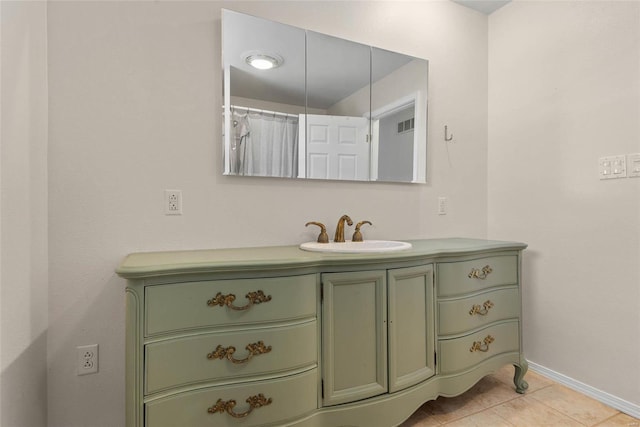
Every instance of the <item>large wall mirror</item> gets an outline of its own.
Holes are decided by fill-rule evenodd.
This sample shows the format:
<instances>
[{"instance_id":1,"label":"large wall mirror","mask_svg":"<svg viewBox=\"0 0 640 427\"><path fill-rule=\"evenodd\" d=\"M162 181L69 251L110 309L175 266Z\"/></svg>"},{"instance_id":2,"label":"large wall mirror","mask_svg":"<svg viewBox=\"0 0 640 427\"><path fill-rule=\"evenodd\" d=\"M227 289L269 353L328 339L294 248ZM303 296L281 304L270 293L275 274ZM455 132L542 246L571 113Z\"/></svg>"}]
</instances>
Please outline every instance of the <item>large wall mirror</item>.
<instances>
[{"instance_id":1,"label":"large wall mirror","mask_svg":"<svg viewBox=\"0 0 640 427\"><path fill-rule=\"evenodd\" d=\"M225 175L364 181L424 183L426 179L427 103L428 61L311 31L223 9L223 61L224 71L223 142Z\"/></svg>"}]
</instances>

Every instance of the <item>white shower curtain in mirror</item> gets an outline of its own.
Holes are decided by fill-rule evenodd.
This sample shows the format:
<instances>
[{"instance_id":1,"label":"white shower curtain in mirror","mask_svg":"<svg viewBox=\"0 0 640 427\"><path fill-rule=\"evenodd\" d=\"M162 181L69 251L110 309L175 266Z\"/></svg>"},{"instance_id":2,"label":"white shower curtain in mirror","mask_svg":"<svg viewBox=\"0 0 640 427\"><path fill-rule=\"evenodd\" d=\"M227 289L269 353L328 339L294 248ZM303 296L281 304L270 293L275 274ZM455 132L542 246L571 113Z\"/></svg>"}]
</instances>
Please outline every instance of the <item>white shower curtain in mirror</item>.
<instances>
[{"instance_id":1,"label":"white shower curtain in mirror","mask_svg":"<svg viewBox=\"0 0 640 427\"><path fill-rule=\"evenodd\" d=\"M270 113L253 112L243 113L236 110L234 114L235 138L234 145L235 157L232 161L239 175L286 177L296 177L298 160L298 116L275 115Z\"/></svg>"}]
</instances>

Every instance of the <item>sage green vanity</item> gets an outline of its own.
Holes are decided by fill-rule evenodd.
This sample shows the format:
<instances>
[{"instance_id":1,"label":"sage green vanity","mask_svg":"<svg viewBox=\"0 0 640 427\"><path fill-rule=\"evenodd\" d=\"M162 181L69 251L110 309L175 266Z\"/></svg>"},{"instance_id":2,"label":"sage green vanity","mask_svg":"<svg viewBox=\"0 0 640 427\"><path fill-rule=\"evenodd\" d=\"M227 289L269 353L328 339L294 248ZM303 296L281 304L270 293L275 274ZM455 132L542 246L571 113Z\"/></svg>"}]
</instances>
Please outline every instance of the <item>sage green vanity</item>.
<instances>
[{"instance_id":1,"label":"sage green vanity","mask_svg":"<svg viewBox=\"0 0 640 427\"><path fill-rule=\"evenodd\" d=\"M527 363L522 353L520 285L522 252L527 246L522 243L455 238L411 241L412 249L376 254L334 254L304 251L295 246L129 254L116 271L126 280L126 427L278 426L331 427L343 426L388 427L400 424L424 402L438 397L462 394L484 376L507 364L515 365L514 381L516 392L525 392Z\"/></svg>"}]
</instances>

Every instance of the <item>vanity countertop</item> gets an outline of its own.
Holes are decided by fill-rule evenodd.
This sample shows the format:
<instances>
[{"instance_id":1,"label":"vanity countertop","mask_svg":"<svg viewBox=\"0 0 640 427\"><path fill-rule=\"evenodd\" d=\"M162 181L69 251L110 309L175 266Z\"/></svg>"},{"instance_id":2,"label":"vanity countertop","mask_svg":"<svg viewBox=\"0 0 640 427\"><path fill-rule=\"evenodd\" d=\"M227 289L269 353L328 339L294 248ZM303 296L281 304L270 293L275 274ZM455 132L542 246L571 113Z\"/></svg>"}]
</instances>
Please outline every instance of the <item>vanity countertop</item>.
<instances>
[{"instance_id":1,"label":"vanity countertop","mask_svg":"<svg viewBox=\"0 0 640 427\"><path fill-rule=\"evenodd\" d=\"M324 265L329 263L333 265L358 263L362 264L375 263L381 260L407 261L434 256L444 256L448 254L465 255L480 251L521 250L527 248L526 244L517 242L462 238L406 240L412 244L412 248L407 250L383 253L364 253L354 254L313 252L305 251L294 245L282 246L219 249L182 250L178 251L142 252L129 254L115 271L123 278L132 279L163 275L170 275L188 272L223 272L232 269L236 270L240 268L248 270L261 268L296 267L311 267Z\"/></svg>"}]
</instances>

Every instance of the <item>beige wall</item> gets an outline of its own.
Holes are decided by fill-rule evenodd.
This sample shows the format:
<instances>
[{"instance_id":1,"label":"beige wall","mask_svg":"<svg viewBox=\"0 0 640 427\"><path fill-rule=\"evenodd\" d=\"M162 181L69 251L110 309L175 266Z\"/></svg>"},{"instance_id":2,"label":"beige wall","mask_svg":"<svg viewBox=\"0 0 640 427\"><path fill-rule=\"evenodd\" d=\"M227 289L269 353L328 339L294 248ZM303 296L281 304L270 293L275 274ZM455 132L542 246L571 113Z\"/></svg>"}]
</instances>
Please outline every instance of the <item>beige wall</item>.
<instances>
[{"instance_id":1,"label":"beige wall","mask_svg":"<svg viewBox=\"0 0 640 427\"><path fill-rule=\"evenodd\" d=\"M486 236L487 68L487 17L448 1L409 2L401 7L394 1L370 3L352 2L333 3L328 8L325 2L231 2L224 7L424 58L430 59L430 114L427 185L362 184L223 177L220 142L221 69L220 58L220 2L50 2L48 7L49 79L49 235L50 253L48 425L52 427L111 427L123 425L124 282L112 272L124 255L132 251L296 244L315 238L315 231L303 227L308 220L324 221L331 230L344 212L358 220L369 219L375 224L366 231L369 238L407 239L417 237ZM100 374L80 377L75 375L75 346L93 343L100 344ZM184 202L182 217L163 215L163 189L182 189ZM449 215L437 216L437 196L449 196ZM446 147L442 139L444 124L448 124L457 138Z\"/></svg>"},{"instance_id":2,"label":"beige wall","mask_svg":"<svg viewBox=\"0 0 640 427\"><path fill-rule=\"evenodd\" d=\"M516 0L488 18L448 1L410 2L399 8L397 2L359 3L267 2L0 2L2 78L0 198L0 363L0 422L1 426L123 426L124 283L112 272L124 255L130 251L282 244L295 244L315 237L302 225L309 220L325 221L331 229L342 212L375 222L367 234L372 238L393 238L467 236L520 240L531 244L525 255L525 354L536 363L638 405L639 386L640 289L640 178L604 182L597 179L597 158L606 155L640 152L640 5L636 2L533 2ZM220 121L220 6L430 59L428 185L410 185L308 182L221 176ZM75 346L92 343L100 344L100 373L88 376L75 376ZM176 187L184 192L184 216L164 216L162 190ZM436 216L437 196L449 196L449 215ZM442 139L445 123L456 137L446 146Z\"/></svg>"},{"instance_id":3,"label":"beige wall","mask_svg":"<svg viewBox=\"0 0 640 427\"><path fill-rule=\"evenodd\" d=\"M46 2L18 2L2 1L0 5L0 90L1 94L0 119L0 386L0 426L5 427L42 427L46 426L47 350L46 346L48 282L47 235L47 87L46 60L47 56L46 33Z\"/></svg>"},{"instance_id":4,"label":"beige wall","mask_svg":"<svg viewBox=\"0 0 640 427\"><path fill-rule=\"evenodd\" d=\"M640 3L601 1L514 1L489 17L489 173L488 177L489 237L515 239L530 243L524 259L524 338L526 355L533 362L624 400L638 408L640 404L640 309L640 178L600 181L598 175L598 157L640 152Z\"/></svg>"}]
</instances>

